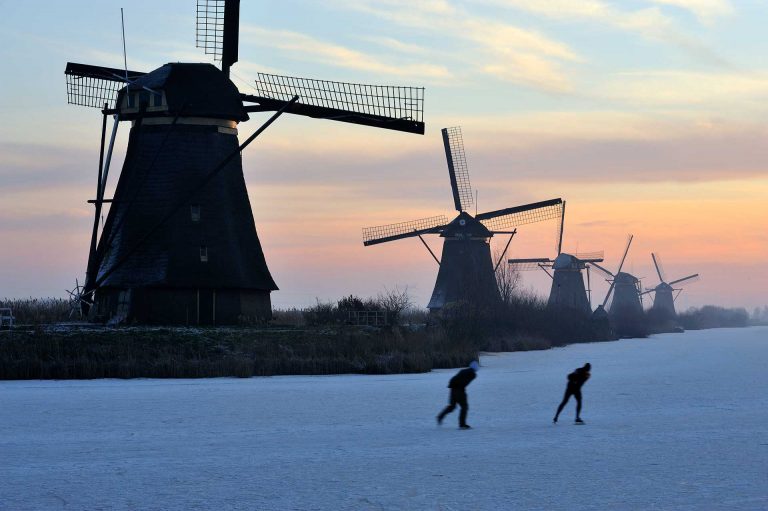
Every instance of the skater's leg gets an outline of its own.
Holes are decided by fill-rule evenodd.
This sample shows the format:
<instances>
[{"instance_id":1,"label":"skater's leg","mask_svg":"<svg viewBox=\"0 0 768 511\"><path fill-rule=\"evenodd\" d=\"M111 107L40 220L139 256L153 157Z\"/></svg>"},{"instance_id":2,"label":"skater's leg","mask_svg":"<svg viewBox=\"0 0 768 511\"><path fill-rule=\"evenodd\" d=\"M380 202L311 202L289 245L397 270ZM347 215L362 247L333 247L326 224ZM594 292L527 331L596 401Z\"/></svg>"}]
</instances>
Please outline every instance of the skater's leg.
<instances>
[{"instance_id":1,"label":"skater's leg","mask_svg":"<svg viewBox=\"0 0 768 511\"><path fill-rule=\"evenodd\" d=\"M449 405L444 408L437 417L438 424L442 423L444 417L450 413L455 410L457 403L452 391L449 401Z\"/></svg>"},{"instance_id":2,"label":"skater's leg","mask_svg":"<svg viewBox=\"0 0 768 511\"><path fill-rule=\"evenodd\" d=\"M468 412L468 403L466 394L458 397L457 402L461 407L460 411L459 420L459 426L462 427L466 426L466 420Z\"/></svg>"},{"instance_id":3,"label":"skater's leg","mask_svg":"<svg viewBox=\"0 0 768 511\"><path fill-rule=\"evenodd\" d=\"M577 405L576 406L576 421L580 420L580 414L582 406L582 398L581 391L579 390L574 393L574 396L576 400Z\"/></svg>"},{"instance_id":4,"label":"skater's leg","mask_svg":"<svg viewBox=\"0 0 768 511\"><path fill-rule=\"evenodd\" d=\"M440 412L440 413L437 418L439 422L442 422L445 416L454 411L456 407L455 404L451 404L447 406Z\"/></svg>"},{"instance_id":5,"label":"skater's leg","mask_svg":"<svg viewBox=\"0 0 768 511\"><path fill-rule=\"evenodd\" d=\"M567 388L564 394L564 395L563 399L559 405L555 416L553 420L555 422L557 422L557 420L560 414L567 403L569 399L572 394L571 389Z\"/></svg>"}]
</instances>

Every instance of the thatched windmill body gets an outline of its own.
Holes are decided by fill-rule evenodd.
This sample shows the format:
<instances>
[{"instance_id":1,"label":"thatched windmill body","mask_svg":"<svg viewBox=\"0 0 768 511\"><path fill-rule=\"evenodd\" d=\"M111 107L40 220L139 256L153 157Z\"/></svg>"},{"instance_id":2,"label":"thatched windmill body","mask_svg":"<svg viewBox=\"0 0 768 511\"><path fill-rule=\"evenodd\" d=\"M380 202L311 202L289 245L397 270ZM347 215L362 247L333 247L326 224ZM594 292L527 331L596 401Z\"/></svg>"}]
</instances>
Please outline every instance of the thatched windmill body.
<instances>
[{"instance_id":1,"label":"thatched windmill body","mask_svg":"<svg viewBox=\"0 0 768 511\"><path fill-rule=\"evenodd\" d=\"M440 268L428 306L431 312L439 312L449 304L466 303L474 307L492 307L500 301L495 272L516 232L515 226L556 218L561 215L562 199L555 199L473 215L466 211L474 204L460 127L443 128L442 134L455 208L459 213L450 223L444 215L406 222L362 229L364 245L368 246L418 236ZM490 239L497 234L508 234L510 237L498 262L493 262L490 249ZM441 258L437 258L422 237L427 234L437 234L444 239Z\"/></svg>"},{"instance_id":2,"label":"thatched windmill body","mask_svg":"<svg viewBox=\"0 0 768 511\"><path fill-rule=\"evenodd\" d=\"M422 134L423 89L361 85L260 74L253 94L241 94L229 78L229 69L238 59L239 0L197 0L197 44L221 62L221 70L210 64L168 63L149 73L70 63L65 70L69 103L100 108L103 115L100 159L96 193L94 221L83 301L93 305L91 317L147 323L231 324L246 319L268 319L271 315L270 293L277 289L266 262L256 230L243 175L241 152L283 112ZM132 122L125 161L112 200L104 197L116 130L121 121ZM237 139L238 124L248 120L251 112L277 112L242 144ZM105 146L107 117L115 118L110 141ZM110 209L99 237L99 222L103 206Z\"/></svg>"},{"instance_id":3,"label":"thatched windmill body","mask_svg":"<svg viewBox=\"0 0 768 511\"><path fill-rule=\"evenodd\" d=\"M610 283L609 289L603 302L595 312L597 317L604 315L607 307L608 315L615 330L621 335L626 333L630 335L636 333L644 323L643 309L640 297L640 280L632 274L622 271L633 237L630 235L622 258L616 272L612 272L595 262L591 264L602 273Z\"/></svg>"},{"instance_id":4,"label":"thatched windmill body","mask_svg":"<svg viewBox=\"0 0 768 511\"><path fill-rule=\"evenodd\" d=\"M509 259L508 262L515 270L522 271L537 269L543 269L552 280L551 288L547 304L549 308L565 310L573 310L588 316L592 313L589 268L590 263L596 263L604 261L602 252L570 254L562 252L562 241L564 230L565 202L563 202L562 213L558 235L557 254L555 258L541 258ZM587 284L585 288L584 273L586 270Z\"/></svg>"},{"instance_id":5,"label":"thatched windmill body","mask_svg":"<svg viewBox=\"0 0 768 511\"><path fill-rule=\"evenodd\" d=\"M652 289L645 290L640 296L654 292L654 299L651 311L662 319L672 319L677 316L674 303L682 288L674 288L685 282L690 283L694 282L699 279L699 274L694 274L668 282L667 281L659 255L652 252L652 258L660 283Z\"/></svg>"}]
</instances>

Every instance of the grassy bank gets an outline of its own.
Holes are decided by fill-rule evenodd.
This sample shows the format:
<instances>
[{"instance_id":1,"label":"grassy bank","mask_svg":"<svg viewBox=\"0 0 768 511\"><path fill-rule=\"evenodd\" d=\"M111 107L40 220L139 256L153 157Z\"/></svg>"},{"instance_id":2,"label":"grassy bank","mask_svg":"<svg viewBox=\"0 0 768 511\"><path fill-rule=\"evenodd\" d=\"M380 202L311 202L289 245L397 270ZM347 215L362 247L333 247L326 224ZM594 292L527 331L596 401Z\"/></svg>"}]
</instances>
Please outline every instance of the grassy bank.
<instances>
[{"instance_id":1,"label":"grassy bank","mask_svg":"<svg viewBox=\"0 0 768 511\"><path fill-rule=\"evenodd\" d=\"M73 379L149 377L156 378L190 378L232 376L240 377L299 374L334 374L345 373L378 374L424 372L437 368L459 367L478 356L477 345L449 339L441 329L413 332L406 329L369 329L353 327L295 329L291 328L126 328L114 329L70 326L0 332L0 379Z\"/></svg>"}]
</instances>

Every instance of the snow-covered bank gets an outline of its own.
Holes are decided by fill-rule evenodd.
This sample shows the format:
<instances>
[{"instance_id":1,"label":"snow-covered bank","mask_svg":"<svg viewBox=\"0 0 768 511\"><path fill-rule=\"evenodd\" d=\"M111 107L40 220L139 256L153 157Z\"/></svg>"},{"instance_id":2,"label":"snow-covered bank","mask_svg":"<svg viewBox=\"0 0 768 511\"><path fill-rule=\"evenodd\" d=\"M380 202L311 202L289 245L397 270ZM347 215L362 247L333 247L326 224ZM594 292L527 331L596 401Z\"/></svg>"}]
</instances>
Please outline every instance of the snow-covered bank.
<instances>
[{"instance_id":1,"label":"snow-covered bank","mask_svg":"<svg viewBox=\"0 0 768 511\"><path fill-rule=\"evenodd\" d=\"M0 382L0 510L51 509L441 509L445 510L484 509L768 509L768 327L743 329L721 329L655 336L649 339L574 345L559 349L484 356L478 377L469 388L471 432L456 430L456 412L438 429L433 419L447 398L446 383L454 370L412 375L253 378L249 379L45 381ZM564 387L566 374L588 360L593 366L593 377L585 386L584 427L572 427L573 403L564 412L559 425L550 422Z\"/></svg>"}]
</instances>

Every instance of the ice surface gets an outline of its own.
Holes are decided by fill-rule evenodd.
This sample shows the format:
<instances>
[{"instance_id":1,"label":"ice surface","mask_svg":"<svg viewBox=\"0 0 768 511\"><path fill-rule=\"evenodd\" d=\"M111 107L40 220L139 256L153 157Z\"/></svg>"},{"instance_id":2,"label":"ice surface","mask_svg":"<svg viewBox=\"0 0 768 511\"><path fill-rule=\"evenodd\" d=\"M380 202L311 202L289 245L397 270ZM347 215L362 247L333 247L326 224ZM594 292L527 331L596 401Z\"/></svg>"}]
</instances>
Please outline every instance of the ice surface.
<instances>
[{"instance_id":1,"label":"ice surface","mask_svg":"<svg viewBox=\"0 0 768 511\"><path fill-rule=\"evenodd\" d=\"M582 510L647 509L705 510L768 509L768 328L722 329L655 336L650 339L575 345L555 350L483 356L478 378L468 387L471 431L458 431L456 411L438 428L434 418L448 398L447 382L454 370L415 375L252 378L248 379L41 381L0 382L0 510L54 509L433 510L500 510L507 509ZM589 360L594 370L584 389L584 427L573 427L574 403L569 404L556 427L550 422L565 386L566 374Z\"/></svg>"}]
</instances>

